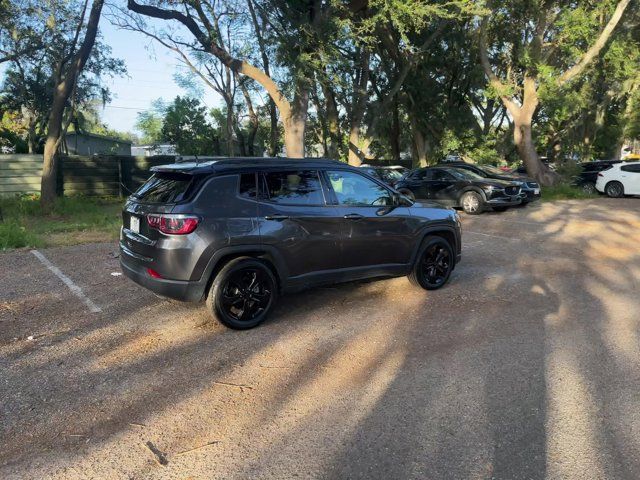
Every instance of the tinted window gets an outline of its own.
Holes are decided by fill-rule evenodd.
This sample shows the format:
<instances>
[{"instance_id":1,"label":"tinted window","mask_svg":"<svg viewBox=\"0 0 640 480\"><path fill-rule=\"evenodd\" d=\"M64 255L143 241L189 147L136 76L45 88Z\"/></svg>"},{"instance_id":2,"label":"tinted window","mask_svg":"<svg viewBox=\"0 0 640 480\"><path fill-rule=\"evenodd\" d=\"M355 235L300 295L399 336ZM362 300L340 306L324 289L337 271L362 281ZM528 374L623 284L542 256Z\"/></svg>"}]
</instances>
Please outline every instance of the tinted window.
<instances>
[{"instance_id":1,"label":"tinted window","mask_svg":"<svg viewBox=\"0 0 640 480\"><path fill-rule=\"evenodd\" d=\"M340 205L361 206L384 206L393 204L393 198L388 190L367 178L354 172L344 171L329 171L327 173L332 187Z\"/></svg>"},{"instance_id":2,"label":"tinted window","mask_svg":"<svg viewBox=\"0 0 640 480\"><path fill-rule=\"evenodd\" d=\"M399 171L390 169L379 169L378 171L377 169L378 175L379 177L386 182L389 182L398 181L402 178L402 174Z\"/></svg>"},{"instance_id":3,"label":"tinted window","mask_svg":"<svg viewBox=\"0 0 640 480\"><path fill-rule=\"evenodd\" d=\"M441 170L432 170L430 179L436 181L450 181L453 179L452 176L445 171Z\"/></svg>"},{"instance_id":4,"label":"tinted window","mask_svg":"<svg viewBox=\"0 0 640 480\"><path fill-rule=\"evenodd\" d=\"M143 202L152 203L174 203L184 199L188 188L193 178L190 174L160 172L155 174L132 195Z\"/></svg>"},{"instance_id":5,"label":"tinted window","mask_svg":"<svg viewBox=\"0 0 640 480\"><path fill-rule=\"evenodd\" d=\"M264 175L266 183L267 196L270 201L278 204L299 205L324 205L324 200L321 185L317 171L283 171L281 172L271 172Z\"/></svg>"},{"instance_id":6,"label":"tinted window","mask_svg":"<svg viewBox=\"0 0 640 480\"><path fill-rule=\"evenodd\" d=\"M621 170L628 172L640 173L640 164L629 164L631 165L626 165L621 167Z\"/></svg>"},{"instance_id":7,"label":"tinted window","mask_svg":"<svg viewBox=\"0 0 640 480\"><path fill-rule=\"evenodd\" d=\"M476 180L484 178L473 172L467 170L455 169L449 169L446 171L455 177L455 178L463 180Z\"/></svg>"},{"instance_id":8,"label":"tinted window","mask_svg":"<svg viewBox=\"0 0 640 480\"><path fill-rule=\"evenodd\" d=\"M252 199L256 199L257 188L256 175L252 173L253 174L244 174L240 175L239 195L244 198Z\"/></svg>"}]
</instances>

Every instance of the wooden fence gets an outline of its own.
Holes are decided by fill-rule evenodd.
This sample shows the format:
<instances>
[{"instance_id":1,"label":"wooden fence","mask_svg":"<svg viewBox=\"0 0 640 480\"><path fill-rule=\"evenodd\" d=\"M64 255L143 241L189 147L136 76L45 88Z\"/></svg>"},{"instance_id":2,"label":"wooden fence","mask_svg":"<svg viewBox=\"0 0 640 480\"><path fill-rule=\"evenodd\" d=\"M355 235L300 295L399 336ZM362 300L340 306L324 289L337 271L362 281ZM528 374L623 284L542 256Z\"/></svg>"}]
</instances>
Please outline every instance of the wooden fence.
<instances>
[{"instance_id":1,"label":"wooden fence","mask_svg":"<svg viewBox=\"0 0 640 480\"><path fill-rule=\"evenodd\" d=\"M159 165L175 163L175 156L136 157L126 156L60 156L59 161L57 188L59 194L71 195L75 194L109 196L126 196L137 189L150 175L150 167ZM42 169L42 155L0 155L0 195L10 195L30 193L39 193Z\"/></svg>"}]
</instances>

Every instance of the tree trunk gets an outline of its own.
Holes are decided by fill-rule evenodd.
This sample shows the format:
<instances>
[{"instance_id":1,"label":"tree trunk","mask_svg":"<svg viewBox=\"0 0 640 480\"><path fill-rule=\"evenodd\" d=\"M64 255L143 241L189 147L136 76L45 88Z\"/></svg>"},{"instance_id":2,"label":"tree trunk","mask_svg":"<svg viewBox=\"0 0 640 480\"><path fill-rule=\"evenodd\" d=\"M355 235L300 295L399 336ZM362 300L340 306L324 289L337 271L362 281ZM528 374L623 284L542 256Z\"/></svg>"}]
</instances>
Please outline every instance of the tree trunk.
<instances>
[{"instance_id":1,"label":"tree trunk","mask_svg":"<svg viewBox=\"0 0 640 480\"><path fill-rule=\"evenodd\" d=\"M428 164L428 144L424 135L420 129L418 123L412 115L411 121L412 135L413 139L412 143L413 155L413 159L412 166L415 168L426 167Z\"/></svg>"},{"instance_id":2,"label":"tree trunk","mask_svg":"<svg viewBox=\"0 0 640 480\"><path fill-rule=\"evenodd\" d=\"M92 6L86 28L85 36L78 50L70 60L69 65L64 73L64 79L58 82L54 90L51 110L48 121L47 135L45 144L41 185L41 209L46 212L51 210L56 197L57 165L56 152L64 132L63 125L63 119L66 104L74 89L80 75L92 51L95 41L104 0L93 0ZM79 32L82 25L78 25Z\"/></svg>"},{"instance_id":3,"label":"tree trunk","mask_svg":"<svg viewBox=\"0 0 640 480\"><path fill-rule=\"evenodd\" d=\"M290 158L305 158L305 134L308 111L309 92L302 84L297 87L298 92L296 94L290 110L281 111L284 128L285 144L286 156Z\"/></svg>"},{"instance_id":4,"label":"tree trunk","mask_svg":"<svg viewBox=\"0 0 640 480\"><path fill-rule=\"evenodd\" d=\"M270 129L269 156L275 157L278 153L279 138L278 119L277 108L275 103L271 98L269 101Z\"/></svg>"},{"instance_id":5,"label":"tree trunk","mask_svg":"<svg viewBox=\"0 0 640 480\"><path fill-rule=\"evenodd\" d=\"M557 183L559 179L558 175L541 162L539 158L533 141L532 132L531 119L521 118L516 117L514 120L514 141L518 154L527 170L527 174L543 185L547 186L551 186Z\"/></svg>"},{"instance_id":6,"label":"tree trunk","mask_svg":"<svg viewBox=\"0 0 640 480\"><path fill-rule=\"evenodd\" d=\"M233 108L234 108L232 100L226 100L227 113L226 114L226 136L227 152L227 156L231 157L234 156L234 113Z\"/></svg>"},{"instance_id":7,"label":"tree trunk","mask_svg":"<svg viewBox=\"0 0 640 480\"><path fill-rule=\"evenodd\" d=\"M354 90L350 120L349 148L348 163L353 166L358 166L362 164L362 160L366 157L364 142L361 141L361 129L367 102L369 77L370 73L369 68L371 53L364 49L360 52L359 63L359 68L355 75L353 83Z\"/></svg>"},{"instance_id":8,"label":"tree trunk","mask_svg":"<svg viewBox=\"0 0 640 480\"><path fill-rule=\"evenodd\" d=\"M400 159L401 150L400 141L400 128L399 111L399 107L397 95L395 95L392 106L392 123L390 133L390 143L393 160L397 163Z\"/></svg>"},{"instance_id":9,"label":"tree trunk","mask_svg":"<svg viewBox=\"0 0 640 480\"><path fill-rule=\"evenodd\" d=\"M63 127L62 127L66 98L59 93L60 88L57 88L54 94L54 102L48 120L48 127L44 150L44 162L41 181L41 206L43 210L48 211L52 208L54 202L57 195L57 150L59 143L59 139L62 133Z\"/></svg>"},{"instance_id":10,"label":"tree trunk","mask_svg":"<svg viewBox=\"0 0 640 480\"><path fill-rule=\"evenodd\" d=\"M338 159L340 154L339 150L341 134L340 129L340 123L339 114L334 92L326 82L322 81L321 85L325 102L326 121L328 133L327 152L327 156L332 159Z\"/></svg>"},{"instance_id":11,"label":"tree trunk","mask_svg":"<svg viewBox=\"0 0 640 480\"><path fill-rule=\"evenodd\" d=\"M27 138L28 146L28 154L34 154L35 152L37 140L36 125L36 119L33 117L29 118Z\"/></svg>"}]
</instances>

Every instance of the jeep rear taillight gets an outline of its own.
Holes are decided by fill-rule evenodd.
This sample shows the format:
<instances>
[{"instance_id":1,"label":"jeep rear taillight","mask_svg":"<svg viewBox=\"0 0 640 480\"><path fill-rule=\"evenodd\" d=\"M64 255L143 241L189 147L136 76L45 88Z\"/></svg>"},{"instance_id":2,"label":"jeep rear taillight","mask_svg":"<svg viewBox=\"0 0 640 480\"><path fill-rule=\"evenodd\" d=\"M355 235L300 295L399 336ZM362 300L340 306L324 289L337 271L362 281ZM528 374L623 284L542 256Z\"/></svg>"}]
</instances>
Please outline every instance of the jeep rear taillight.
<instances>
[{"instance_id":1,"label":"jeep rear taillight","mask_svg":"<svg viewBox=\"0 0 640 480\"><path fill-rule=\"evenodd\" d=\"M195 216L178 214L147 214L147 220L149 227L156 229L165 234L174 235L185 235L193 232L196 228L199 222L199 218Z\"/></svg>"}]
</instances>

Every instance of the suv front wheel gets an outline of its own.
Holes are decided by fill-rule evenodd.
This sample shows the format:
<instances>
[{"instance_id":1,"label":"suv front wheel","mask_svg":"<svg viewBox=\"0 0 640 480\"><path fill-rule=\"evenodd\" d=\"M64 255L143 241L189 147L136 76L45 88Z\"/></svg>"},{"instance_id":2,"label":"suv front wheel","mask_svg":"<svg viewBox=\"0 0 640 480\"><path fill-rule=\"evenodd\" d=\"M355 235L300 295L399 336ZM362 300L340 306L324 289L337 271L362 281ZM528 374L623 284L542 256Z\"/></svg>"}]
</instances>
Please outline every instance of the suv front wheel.
<instances>
[{"instance_id":1,"label":"suv front wheel","mask_svg":"<svg viewBox=\"0 0 640 480\"><path fill-rule=\"evenodd\" d=\"M450 276L454 265L454 256L452 247L448 241L442 237L438 236L429 236L426 237L420 250L412 271L409 275L409 280L415 285L427 290L432 290L440 288L446 283Z\"/></svg>"},{"instance_id":2,"label":"suv front wheel","mask_svg":"<svg viewBox=\"0 0 640 480\"><path fill-rule=\"evenodd\" d=\"M212 283L206 302L207 307L214 317L227 327L234 329L247 329L255 327L264 321L275 303L277 296L277 283L274 275L268 267L262 261L248 257L243 257L232 260L221 269Z\"/></svg>"}]
</instances>

